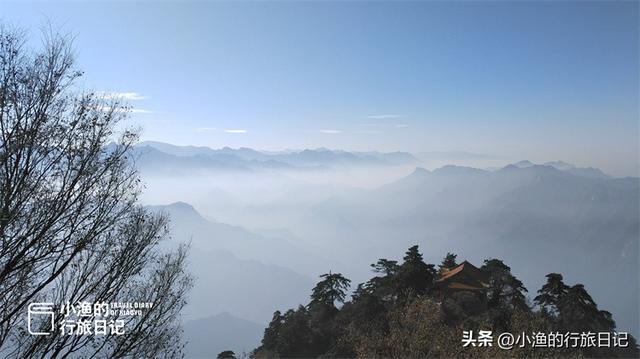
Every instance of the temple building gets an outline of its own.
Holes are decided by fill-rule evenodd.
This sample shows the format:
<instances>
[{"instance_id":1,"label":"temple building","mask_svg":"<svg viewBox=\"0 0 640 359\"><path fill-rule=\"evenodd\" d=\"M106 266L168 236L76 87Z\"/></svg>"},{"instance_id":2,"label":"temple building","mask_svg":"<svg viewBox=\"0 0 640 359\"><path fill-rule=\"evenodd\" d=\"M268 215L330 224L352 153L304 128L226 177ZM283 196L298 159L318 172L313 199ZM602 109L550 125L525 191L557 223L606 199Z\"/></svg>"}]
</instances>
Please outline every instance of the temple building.
<instances>
[{"instance_id":1,"label":"temple building","mask_svg":"<svg viewBox=\"0 0 640 359\"><path fill-rule=\"evenodd\" d=\"M452 290L458 290L481 291L488 287L489 279L488 275L472 264L465 260L464 262L452 268L443 268L439 277L436 281L436 286Z\"/></svg>"}]
</instances>

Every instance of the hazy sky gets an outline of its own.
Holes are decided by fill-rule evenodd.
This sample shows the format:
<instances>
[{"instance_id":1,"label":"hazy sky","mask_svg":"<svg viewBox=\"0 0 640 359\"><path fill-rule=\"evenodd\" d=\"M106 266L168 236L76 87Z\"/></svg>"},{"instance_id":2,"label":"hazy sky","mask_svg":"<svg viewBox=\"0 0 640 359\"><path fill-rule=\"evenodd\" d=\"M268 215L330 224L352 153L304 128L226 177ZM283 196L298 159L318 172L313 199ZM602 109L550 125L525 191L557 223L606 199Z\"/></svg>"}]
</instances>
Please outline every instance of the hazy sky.
<instances>
[{"instance_id":1,"label":"hazy sky","mask_svg":"<svg viewBox=\"0 0 640 359\"><path fill-rule=\"evenodd\" d=\"M582 165L598 166L615 175L638 175L638 85L638 2L503 2L387 2L315 3L284 2L262 3L151 2L129 3L50 3L0 2L0 19L28 30L33 39L40 35L39 28L51 21L55 27L74 34L79 66L86 72L81 85L95 90L126 93L135 109L134 120L144 125L144 138L174 143L271 149L322 147L364 150L404 150L408 151L459 150L539 161L559 159Z\"/></svg>"}]
</instances>

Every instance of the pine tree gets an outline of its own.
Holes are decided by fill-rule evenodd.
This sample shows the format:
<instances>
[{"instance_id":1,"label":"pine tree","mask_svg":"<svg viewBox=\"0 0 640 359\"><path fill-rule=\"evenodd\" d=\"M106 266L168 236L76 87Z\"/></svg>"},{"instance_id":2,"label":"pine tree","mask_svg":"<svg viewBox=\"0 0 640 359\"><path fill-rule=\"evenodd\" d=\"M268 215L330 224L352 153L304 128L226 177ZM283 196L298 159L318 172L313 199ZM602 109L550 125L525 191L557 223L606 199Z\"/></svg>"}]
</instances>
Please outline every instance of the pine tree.
<instances>
[{"instance_id":1,"label":"pine tree","mask_svg":"<svg viewBox=\"0 0 640 359\"><path fill-rule=\"evenodd\" d=\"M558 301L559 316L563 329L570 331L590 331L594 332L607 331L613 331L615 328L615 323L611 317L611 313L599 310L595 302L586 290L582 284L576 284L568 289L565 295Z\"/></svg>"},{"instance_id":2,"label":"pine tree","mask_svg":"<svg viewBox=\"0 0 640 359\"><path fill-rule=\"evenodd\" d=\"M382 273L388 276L396 274L399 267L397 263L397 261L392 260L388 260L382 258L378 260L378 262L370 265L373 269L373 271L377 273Z\"/></svg>"},{"instance_id":3,"label":"pine tree","mask_svg":"<svg viewBox=\"0 0 640 359\"><path fill-rule=\"evenodd\" d=\"M452 253L448 252L442 262L439 266L440 272L442 272L444 268L445 269L450 269L455 267L458 265L456 261L457 255L456 255Z\"/></svg>"},{"instance_id":4,"label":"pine tree","mask_svg":"<svg viewBox=\"0 0 640 359\"><path fill-rule=\"evenodd\" d=\"M547 279L547 283L538 291L538 295L534 299L534 303L540 306L545 312L555 318L558 314L558 303L563 300L567 293L569 288L563 281L562 275L557 273L551 273L546 275Z\"/></svg>"},{"instance_id":5,"label":"pine tree","mask_svg":"<svg viewBox=\"0 0 640 359\"><path fill-rule=\"evenodd\" d=\"M280 334L284 319L280 311L276 311L273 315L272 319L267 328L265 329L262 341L262 348L274 349L277 344L278 338Z\"/></svg>"},{"instance_id":6,"label":"pine tree","mask_svg":"<svg viewBox=\"0 0 640 359\"><path fill-rule=\"evenodd\" d=\"M398 285L401 290L406 290L408 289L414 291L418 294L424 294L433 287L436 276L434 265L424 263L422 254L419 252L418 245L414 245L408 249L404 257L404 261L398 270Z\"/></svg>"},{"instance_id":7,"label":"pine tree","mask_svg":"<svg viewBox=\"0 0 640 359\"><path fill-rule=\"evenodd\" d=\"M317 304L323 304L331 307L335 307L335 302L344 303L347 291L350 285L350 280L344 277L339 273L332 273L330 272L319 277L324 279L318 283L312 290L310 306Z\"/></svg>"},{"instance_id":8,"label":"pine tree","mask_svg":"<svg viewBox=\"0 0 640 359\"><path fill-rule=\"evenodd\" d=\"M522 282L510 273L511 268L502 261L497 259L485 260L484 265L480 268L487 273L490 279L489 290L487 294L489 307L506 309L511 310L516 309L525 310L529 310L524 293L527 291Z\"/></svg>"}]
</instances>

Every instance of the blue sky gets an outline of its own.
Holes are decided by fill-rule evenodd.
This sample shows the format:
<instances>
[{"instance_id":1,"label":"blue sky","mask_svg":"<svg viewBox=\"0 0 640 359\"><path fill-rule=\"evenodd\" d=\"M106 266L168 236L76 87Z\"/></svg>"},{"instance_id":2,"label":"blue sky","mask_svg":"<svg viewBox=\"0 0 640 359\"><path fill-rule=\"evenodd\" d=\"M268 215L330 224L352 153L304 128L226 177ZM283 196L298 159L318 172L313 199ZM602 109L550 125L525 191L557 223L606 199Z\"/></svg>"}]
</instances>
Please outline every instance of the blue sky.
<instances>
[{"instance_id":1,"label":"blue sky","mask_svg":"<svg viewBox=\"0 0 640 359\"><path fill-rule=\"evenodd\" d=\"M57 28L74 35L79 67L85 71L81 86L99 91L126 93L135 109L131 121L144 126L143 138L179 144L243 147L273 150L291 148L322 147L362 150L444 151L459 150L537 161L560 160L602 168L615 175L637 175L639 170L638 85L638 2L270 2L170 2L54 3L0 2L0 18L6 23L25 28L34 40L40 35L40 28L50 22Z\"/></svg>"}]
</instances>

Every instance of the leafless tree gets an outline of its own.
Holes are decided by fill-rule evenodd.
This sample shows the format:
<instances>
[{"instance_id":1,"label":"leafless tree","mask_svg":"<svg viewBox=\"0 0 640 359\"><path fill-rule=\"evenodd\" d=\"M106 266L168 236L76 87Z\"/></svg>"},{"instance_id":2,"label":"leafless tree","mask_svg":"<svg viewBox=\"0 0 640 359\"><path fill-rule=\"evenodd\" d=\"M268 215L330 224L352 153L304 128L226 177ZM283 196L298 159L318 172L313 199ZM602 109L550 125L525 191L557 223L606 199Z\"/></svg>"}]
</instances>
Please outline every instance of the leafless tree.
<instances>
[{"instance_id":1,"label":"leafless tree","mask_svg":"<svg viewBox=\"0 0 640 359\"><path fill-rule=\"evenodd\" d=\"M74 82L82 74L75 69L70 40L51 31L44 36L42 50L32 51L26 47L24 33L3 26L0 30L0 357L88 357L175 357L181 354L179 315L192 280L185 270L186 247L182 246L158 246L167 233L167 220L162 216L150 213L137 203L142 186L130 158L131 148L138 138L136 131L117 129L128 114L128 108L109 96L79 91ZM138 315L114 315L110 318L125 321L125 335L64 335L58 329L49 335L34 336L27 333L27 306L34 302L53 302L58 310L65 303L152 302L153 306ZM56 316L55 326L62 325L63 316Z\"/></svg>"}]
</instances>

